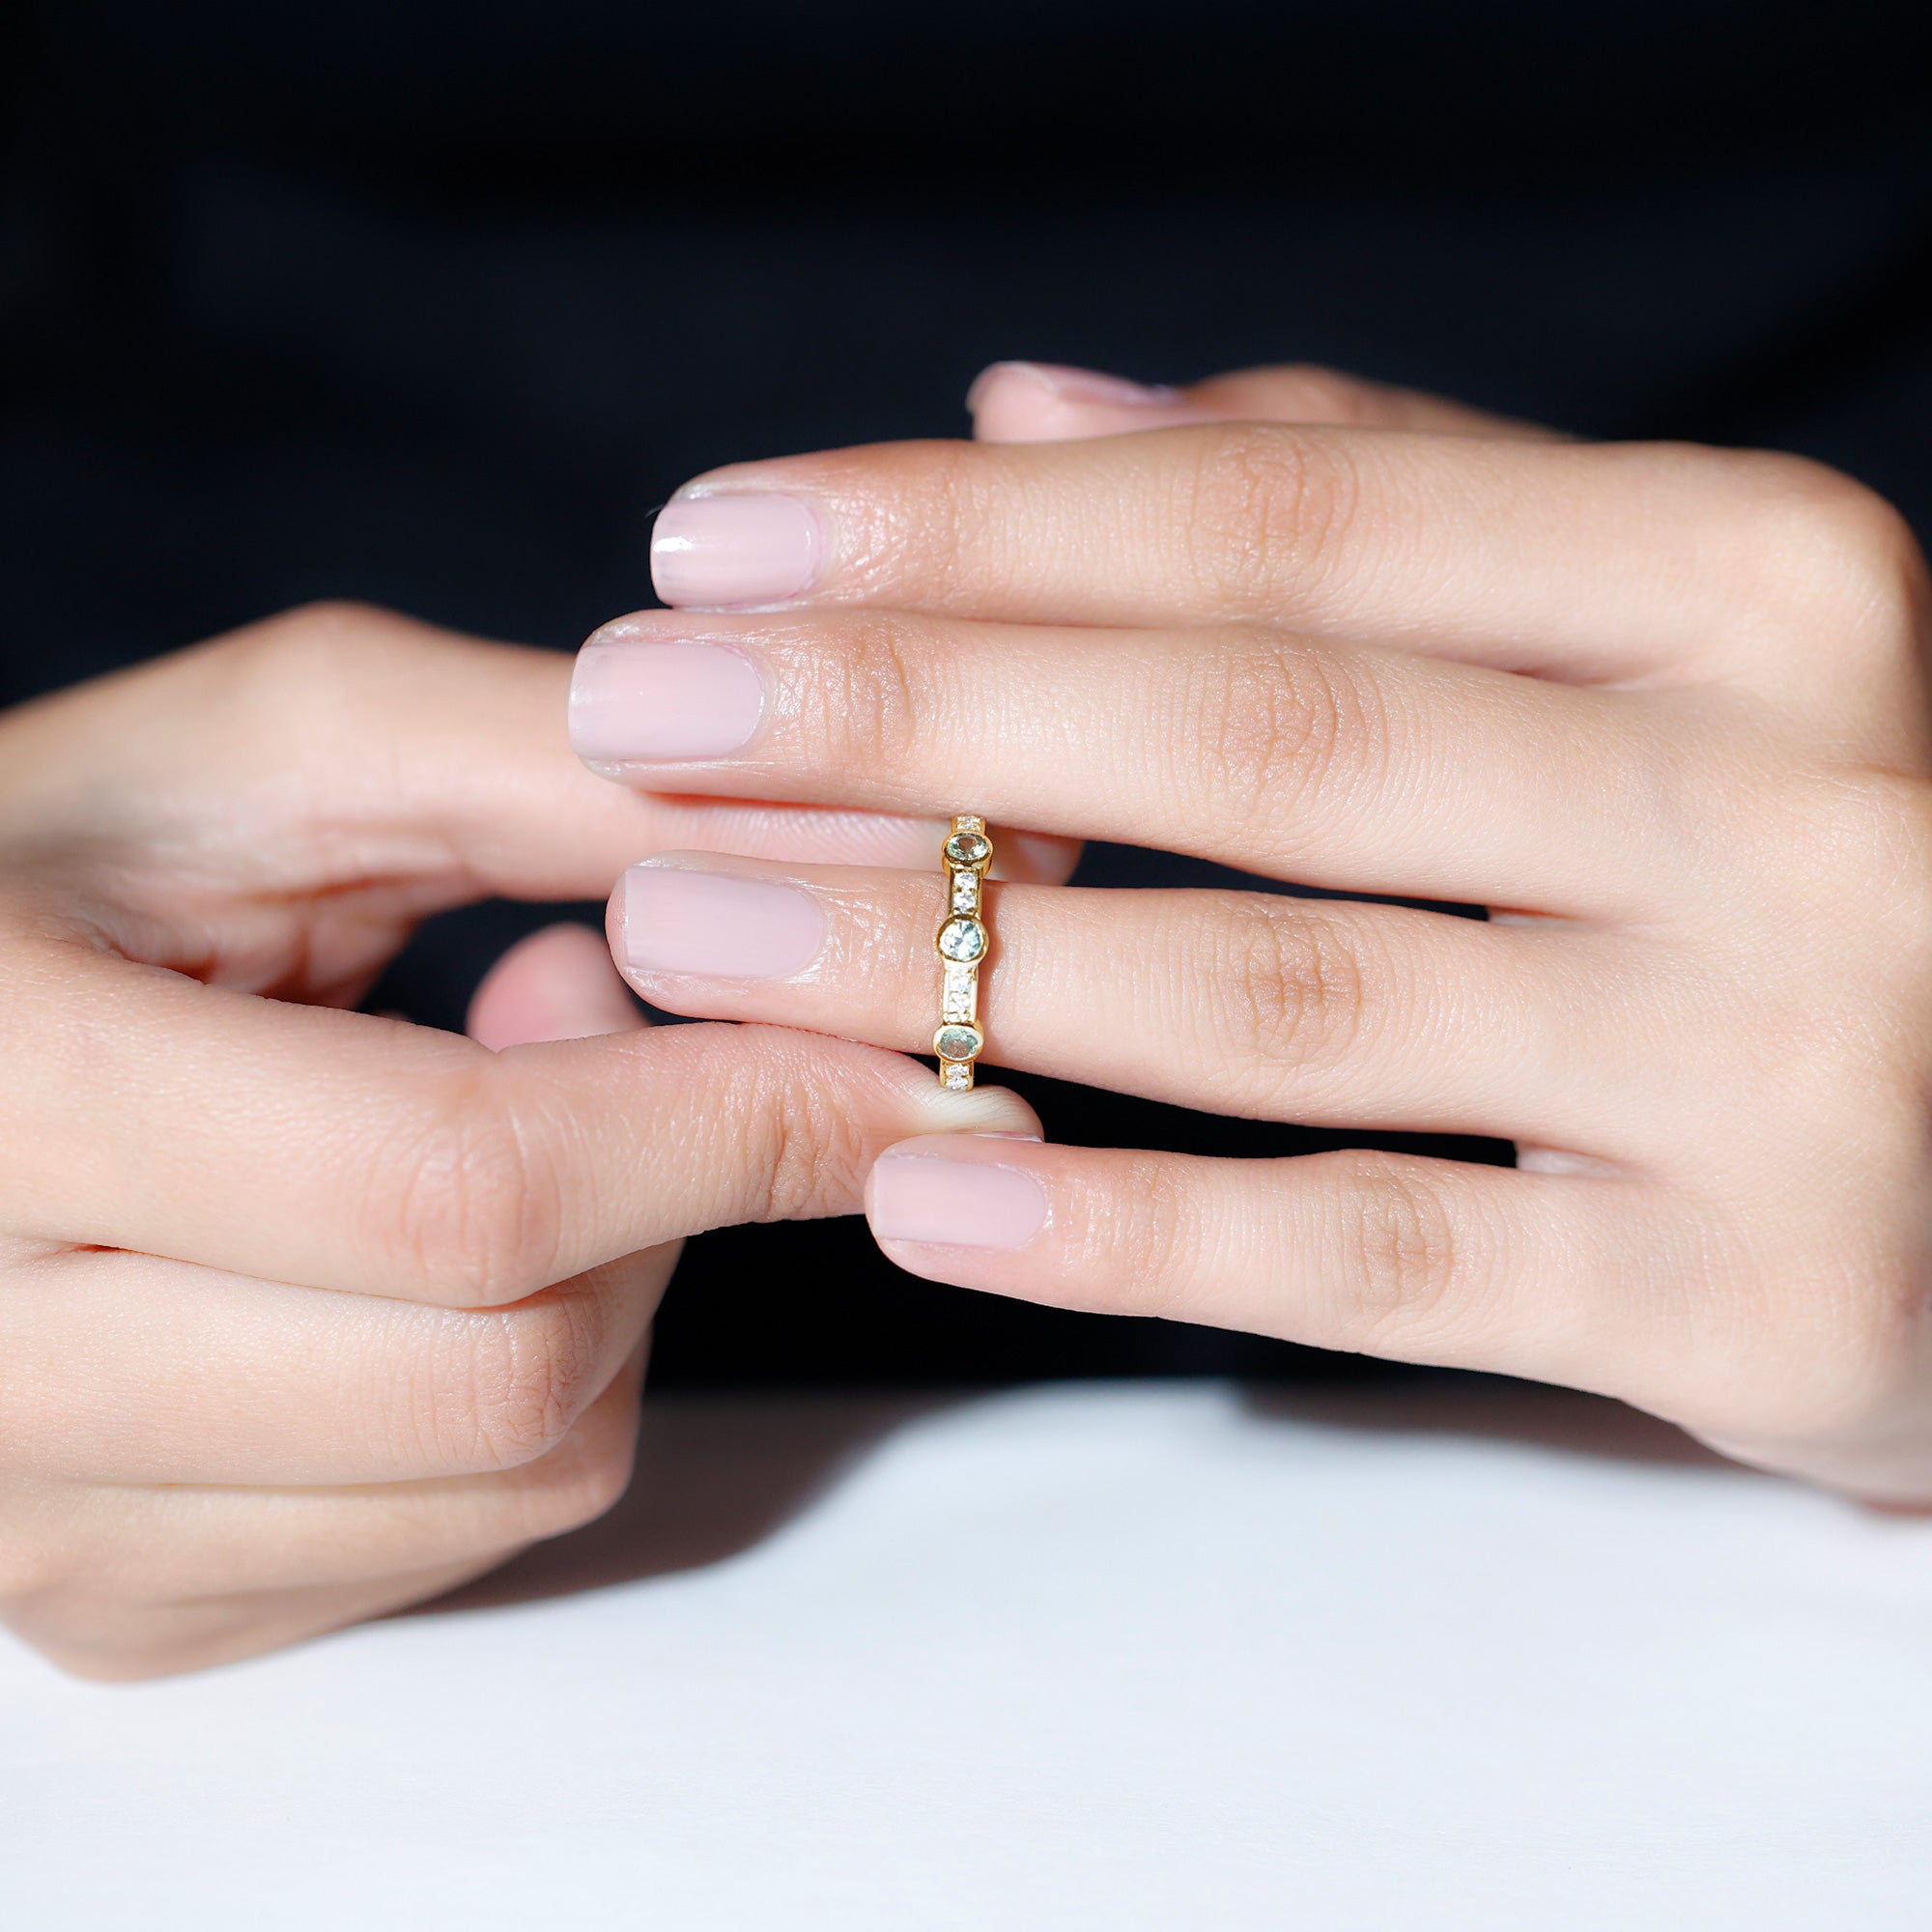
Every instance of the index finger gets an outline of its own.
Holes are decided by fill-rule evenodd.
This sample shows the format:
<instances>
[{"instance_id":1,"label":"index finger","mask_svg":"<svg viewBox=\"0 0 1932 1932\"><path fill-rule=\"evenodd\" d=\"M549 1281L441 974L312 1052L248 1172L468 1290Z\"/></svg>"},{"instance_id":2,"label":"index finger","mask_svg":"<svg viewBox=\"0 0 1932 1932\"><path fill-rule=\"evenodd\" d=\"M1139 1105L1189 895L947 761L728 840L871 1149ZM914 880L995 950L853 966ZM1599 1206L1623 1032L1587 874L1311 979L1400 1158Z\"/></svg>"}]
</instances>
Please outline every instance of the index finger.
<instances>
[{"instance_id":1,"label":"index finger","mask_svg":"<svg viewBox=\"0 0 1932 1932\"><path fill-rule=\"evenodd\" d=\"M1663 444L1587 445L1393 430L1250 423L1171 428L1076 442L887 444L720 469L684 486L660 518L652 549L656 588L668 604L711 609L852 604L1037 624L1188 627L1250 620L1577 681L1771 681L1799 651L1815 666L1817 634L1829 624L1838 669L1860 650L1860 624L1881 653L1893 649L1887 614L1863 589L1915 547L1899 517L1848 479L1796 459Z\"/></svg>"},{"instance_id":2,"label":"index finger","mask_svg":"<svg viewBox=\"0 0 1932 1932\"><path fill-rule=\"evenodd\" d=\"M0 1168L0 1230L30 1237L139 1251L283 1282L471 1307L508 1302L617 1257L717 1225L855 1211L867 1165L892 1139L922 1131L1031 1131L1033 1115L1009 1091L942 1094L928 1069L892 1053L771 1027L686 1026L509 1048L499 1055L462 1037L352 1012L282 1005L59 943L11 941L1 952L14 991L0 1046L0 1120L9 1140Z\"/></svg>"}]
</instances>

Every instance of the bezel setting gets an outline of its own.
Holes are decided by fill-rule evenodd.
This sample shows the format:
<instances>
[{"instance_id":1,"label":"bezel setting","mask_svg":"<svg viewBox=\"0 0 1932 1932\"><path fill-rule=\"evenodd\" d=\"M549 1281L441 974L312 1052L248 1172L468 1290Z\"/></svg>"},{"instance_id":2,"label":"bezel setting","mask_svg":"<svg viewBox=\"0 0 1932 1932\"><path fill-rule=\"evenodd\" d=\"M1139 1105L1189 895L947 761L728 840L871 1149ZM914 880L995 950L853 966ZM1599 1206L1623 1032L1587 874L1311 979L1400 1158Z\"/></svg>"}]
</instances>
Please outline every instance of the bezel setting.
<instances>
[{"instance_id":1,"label":"bezel setting","mask_svg":"<svg viewBox=\"0 0 1932 1932\"><path fill-rule=\"evenodd\" d=\"M988 949L989 937L986 928L980 919L967 915L958 915L948 919L941 927L936 941L937 949L943 958L956 963L971 964L982 961Z\"/></svg>"},{"instance_id":2,"label":"bezel setting","mask_svg":"<svg viewBox=\"0 0 1932 1932\"><path fill-rule=\"evenodd\" d=\"M950 1021L936 1030L933 1041L933 1051L941 1060L965 1063L976 1060L983 1050L984 1037L976 1025Z\"/></svg>"},{"instance_id":3,"label":"bezel setting","mask_svg":"<svg viewBox=\"0 0 1932 1932\"><path fill-rule=\"evenodd\" d=\"M990 862L992 851L990 840L981 833L971 831L953 833L945 843L944 856L949 864L956 867L982 867Z\"/></svg>"}]
</instances>

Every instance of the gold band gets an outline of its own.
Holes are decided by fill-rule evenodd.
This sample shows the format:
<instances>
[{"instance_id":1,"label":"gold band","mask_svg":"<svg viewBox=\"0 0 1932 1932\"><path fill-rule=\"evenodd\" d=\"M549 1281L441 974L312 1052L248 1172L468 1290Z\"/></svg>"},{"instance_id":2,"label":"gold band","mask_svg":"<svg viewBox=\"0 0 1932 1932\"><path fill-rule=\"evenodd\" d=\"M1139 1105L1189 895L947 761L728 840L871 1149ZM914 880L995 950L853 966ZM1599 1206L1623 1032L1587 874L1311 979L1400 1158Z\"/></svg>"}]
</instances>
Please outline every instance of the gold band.
<instances>
[{"instance_id":1,"label":"gold band","mask_svg":"<svg viewBox=\"0 0 1932 1932\"><path fill-rule=\"evenodd\" d=\"M942 1015L933 1039L941 1086L950 1091L969 1091L974 1085L975 1064L985 1043L977 1014L980 969L991 947L982 912L984 878L994 854L983 817L962 813L954 816L941 852L949 882L948 912L934 942L942 963Z\"/></svg>"}]
</instances>

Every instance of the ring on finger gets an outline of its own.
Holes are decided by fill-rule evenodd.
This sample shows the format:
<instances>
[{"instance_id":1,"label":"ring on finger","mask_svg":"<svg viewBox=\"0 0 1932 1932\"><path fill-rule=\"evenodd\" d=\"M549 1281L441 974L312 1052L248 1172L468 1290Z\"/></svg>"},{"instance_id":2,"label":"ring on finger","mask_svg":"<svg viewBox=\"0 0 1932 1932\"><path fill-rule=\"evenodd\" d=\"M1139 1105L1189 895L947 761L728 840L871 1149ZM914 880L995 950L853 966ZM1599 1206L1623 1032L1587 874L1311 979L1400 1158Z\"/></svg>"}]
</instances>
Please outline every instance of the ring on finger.
<instances>
[{"instance_id":1,"label":"ring on finger","mask_svg":"<svg viewBox=\"0 0 1932 1932\"><path fill-rule=\"evenodd\" d=\"M941 1023L933 1037L933 1049L939 1060L939 1082L948 1091L968 1091L974 1086L975 1065L985 1044L977 1014L980 971L991 944L982 914L983 883L994 853L983 817L972 814L955 814L941 852L949 883L948 912L935 939L942 965Z\"/></svg>"}]
</instances>

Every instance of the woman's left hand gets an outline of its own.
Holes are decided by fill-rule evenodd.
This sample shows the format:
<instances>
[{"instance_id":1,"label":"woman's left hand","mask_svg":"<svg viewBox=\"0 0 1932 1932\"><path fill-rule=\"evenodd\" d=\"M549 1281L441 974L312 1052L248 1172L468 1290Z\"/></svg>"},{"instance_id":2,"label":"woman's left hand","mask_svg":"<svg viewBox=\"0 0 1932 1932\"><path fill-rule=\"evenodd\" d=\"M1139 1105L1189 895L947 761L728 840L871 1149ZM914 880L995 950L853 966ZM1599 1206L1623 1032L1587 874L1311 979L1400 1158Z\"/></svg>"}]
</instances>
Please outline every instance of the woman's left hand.
<instances>
[{"instance_id":1,"label":"woman's left hand","mask_svg":"<svg viewBox=\"0 0 1932 1932\"><path fill-rule=\"evenodd\" d=\"M993 886L981 1012L992 1061L1203 1109L1331 1126L1499 1135L1519 1145L1516 1170L1367 1151L1245 1162L949 1135L900 1144L873 1169L871 1224L890 1256L918 1274L1045 1302L1250 1328L1321 1346L1541 1378L1625 1397L1747 1459L1881 1497L1932 1499L1932 801L1923 562L1903 520L1863 487L1807 461L1676 445L1589 446L1314 371L1264 372L1143 399L1063 372L1002 371L980 387L982 425L1091 440L894 445L730 468L687 486L659 525L659 589L682 611L626 617L591 639L578 676L579 748L608 774L654 790L854 805L1163 847L1315 887L1493 907L1489 923L1400 907L1248 894ZM635 867L614 902L618 962L649 1000L684 1013L781 1022L923 1052L936 1019L940 875L684 855Z\"/></svg>"}]
</instances>

